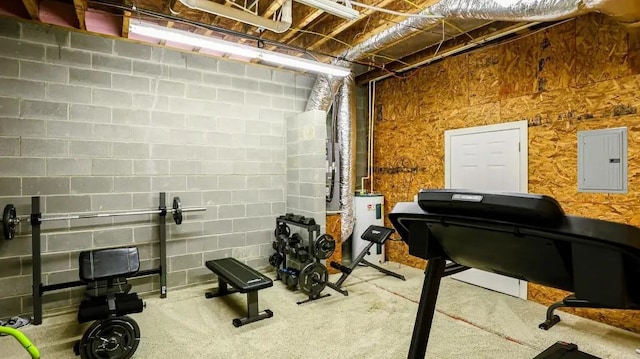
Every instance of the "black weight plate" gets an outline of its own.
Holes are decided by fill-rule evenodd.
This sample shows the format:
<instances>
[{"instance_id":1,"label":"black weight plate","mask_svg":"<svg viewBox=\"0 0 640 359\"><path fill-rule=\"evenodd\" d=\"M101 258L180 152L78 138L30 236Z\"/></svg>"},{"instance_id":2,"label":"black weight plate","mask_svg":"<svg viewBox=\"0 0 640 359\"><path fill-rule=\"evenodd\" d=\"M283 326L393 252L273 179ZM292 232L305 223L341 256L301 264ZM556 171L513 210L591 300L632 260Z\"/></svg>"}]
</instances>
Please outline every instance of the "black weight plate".
<instances>
[{"instance_id":1,"label":"black weight plate","mask_svg":"<svg viewBox=\"0 0 640 359\"><path fill-rule=\"evenodd\" d=\"M174 197L173 202L173 214L174 222L178 225L179 225L183 222L182 207L181 202L179 197Z\"/></svg>"},{"instance_id":2,"label":"black weight plate","mask_svg":"<svg viewBox=\"0 0 640 359\"><path fill-rule=\"evenodd\" d=\"M3 234L5 239L9 240L13 239L15 235L16 221L16 216L17 218L15 206L12 204L8 204L4 207L2 220Z\"/></svg>"},{"instance_id":3,"label":"black weight plate","mask_svg":"<svg viewBox=\"0 0 640 359\"><path fill-rule=\"evenodd\" d=\"M136 322L132 319L126 316L122 316L94 322L87 330L84 334L80 342L79 349L80 355L82 359L128 359L132 357L138 347L140 339L140 330Z\"/></svg>"},{"instance_id":4,"label":"black weight plate","mask_svg":"<svg viewBox=\"0 0 640 359\"><path fill-rule=\"evenodd\" d=\"M269 261L270 265L276 268L277 268L282 264L283 258L281 254L279 253L274 253L273 255L269 257Z\"/></svg>"},{"instance_id":5,"label":"black weight plate","mask_svg":"<svg viewBox=\"0 0 640 359\"><path fill-rule=\"evenodd\" d=\"M291 232L291 230L289 226L285 223L278 223L275 230L274 231L274 236L277 238L281 236L282 235L286 235L286 239L287 238L290 236Z\"/></svg>"},{"instance_id":6,"label":"black weight plate","mask_svg":"<svg viewBox=\"0 0 640 359\"><path fill-rule=\"evenodd\" d=\"M325 266L320 263L314 262L307 265L300 271L298 284L301 291L311 297L317 297L324 289L328 280L328 272Z\"/></svg>"},{"instance_id":7,"label":"black weight plate","mask_svg":"<svg viewBox=\"0 0 640 359\"><path fill-rule=\"evenodd\" d=\"M332 236L328 234L323 234L317 238L314 244L315 254L316 257L322 259L327 259L334 253L336 246L336 242Z\"/></svg>"}]
</instances>

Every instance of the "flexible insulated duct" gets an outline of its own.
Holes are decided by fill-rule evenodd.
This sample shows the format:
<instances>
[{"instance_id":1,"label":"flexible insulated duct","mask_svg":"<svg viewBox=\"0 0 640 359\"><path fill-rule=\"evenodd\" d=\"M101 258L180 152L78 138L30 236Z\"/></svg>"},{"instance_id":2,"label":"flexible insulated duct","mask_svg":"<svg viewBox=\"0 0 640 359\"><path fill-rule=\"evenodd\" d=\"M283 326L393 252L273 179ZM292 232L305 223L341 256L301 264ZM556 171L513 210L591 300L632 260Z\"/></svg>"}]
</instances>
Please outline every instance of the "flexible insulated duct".
<instances>
[{"instance_id":1,"label":"flexible insulated duct","mask_svg":"<svg viewBox=\"0 0 640 359\"><path fill-rule=\"evenodd\" d=\"M338 94L338 98L336 107L337 115L338 140L340 151L340 161L341 183L340 191L341 195L340 203L342 208L341 223L341 240L346 241L352 233L354 228L354 204L355 182L356 173L355 169L356 139L356 113L351 109L355 109L355 79L351 74L342 79L341 85Z\"/></svg>"},{"instance_id":2,"label":"flexible insulated duct","mask_svg":"<svg viewBox=\"0 0 640 359\"><path fill-rule=\"evenodd\" d=\"M192 9L210 13L265 29L278 33L282 33L286 31L291 27L292 21L292 0L285 0L281 9L281 21L276 21L238 9L220 4L213 1L205 0L177 0L184 5Z\"/></svg>"}]
</instances>

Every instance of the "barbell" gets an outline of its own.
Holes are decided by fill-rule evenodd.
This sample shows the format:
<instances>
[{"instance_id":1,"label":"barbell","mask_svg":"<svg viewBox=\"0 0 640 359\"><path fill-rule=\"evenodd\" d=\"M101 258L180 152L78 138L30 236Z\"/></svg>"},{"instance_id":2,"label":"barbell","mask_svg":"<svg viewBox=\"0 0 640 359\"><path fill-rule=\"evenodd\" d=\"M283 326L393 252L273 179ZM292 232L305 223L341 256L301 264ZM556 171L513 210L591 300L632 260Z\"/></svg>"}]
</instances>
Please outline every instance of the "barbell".
<instances>
[{"instance_id":1,"label":"barbell","mask_svg":"<svg viewBox=\"0 0 640 359\"><path fill-rule=\"evenodd\" d=\"M205 207L191 207L183 208L179 197L173 197L173 204L171 209L162 209L125 211L121 212L97 213L66 214L51 216L17 216L16 207L12 204L7 204L4 208L2 219L2 225L4 238L8 240L13 239L15 235L15 227L22 221L32 222L34 217L39 222L43 222L95 218L142 215L151 214L161 214L172 213L174 221L177 225L181 225L183 218L182 213L187 212L207 211Z\"/></svg>"}]
</instances>

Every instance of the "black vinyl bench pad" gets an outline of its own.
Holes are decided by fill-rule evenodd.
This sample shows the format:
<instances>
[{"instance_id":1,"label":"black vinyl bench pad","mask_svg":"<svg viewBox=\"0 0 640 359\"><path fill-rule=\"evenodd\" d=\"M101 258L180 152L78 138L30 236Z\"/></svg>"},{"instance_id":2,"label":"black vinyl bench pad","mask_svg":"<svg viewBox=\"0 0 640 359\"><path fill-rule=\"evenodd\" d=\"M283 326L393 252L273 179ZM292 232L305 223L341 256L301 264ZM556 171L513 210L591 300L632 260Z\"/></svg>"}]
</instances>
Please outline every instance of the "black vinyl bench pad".
<instances>
[{"instance_id":1,"label":"black vinyl bench pad","mask_svg":"<svg viewBox=\"0 0 640 359\"><path fill-rule=\"evenodd\" d=\"M206 298L210 298L222 296L238 292L247 294L247 317L233 319L232 324L237 327L253 322L272 317L273 313L267 309L261 312L258 310L258 291L265 288L273 286L273 281L264 275L234 258L224 258L205 262L206 267L208 268L218 276L218 289L204 294ZM235 289L228 291L227 284Z\"/></svg>"}]
</instances>

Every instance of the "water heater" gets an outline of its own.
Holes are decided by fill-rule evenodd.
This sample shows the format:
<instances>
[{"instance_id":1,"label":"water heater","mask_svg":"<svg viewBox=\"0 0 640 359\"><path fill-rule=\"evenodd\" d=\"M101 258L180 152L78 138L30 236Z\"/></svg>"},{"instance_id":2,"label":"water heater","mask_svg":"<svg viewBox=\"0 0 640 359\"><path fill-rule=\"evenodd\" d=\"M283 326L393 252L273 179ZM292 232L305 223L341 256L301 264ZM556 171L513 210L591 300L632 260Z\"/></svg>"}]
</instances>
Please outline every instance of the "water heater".
<instances>
[{"instance_id":1,"label":"water heater","mask_svg":"<svg viewBox=\"0 0 640 359\"><path fill-rule=\"evenodd\" d=\"M355 224L353 233L352 258L356 258L361 251L365 248L368 243L361 238L362 233L371 225L384 226L384 197L379 194L356 194L354 198L354 206ZM383 263L385 259L384 245L376 245L370 248L370 254L364 257L364 259L374 264Z\"/></svg>"}]
</instances>

